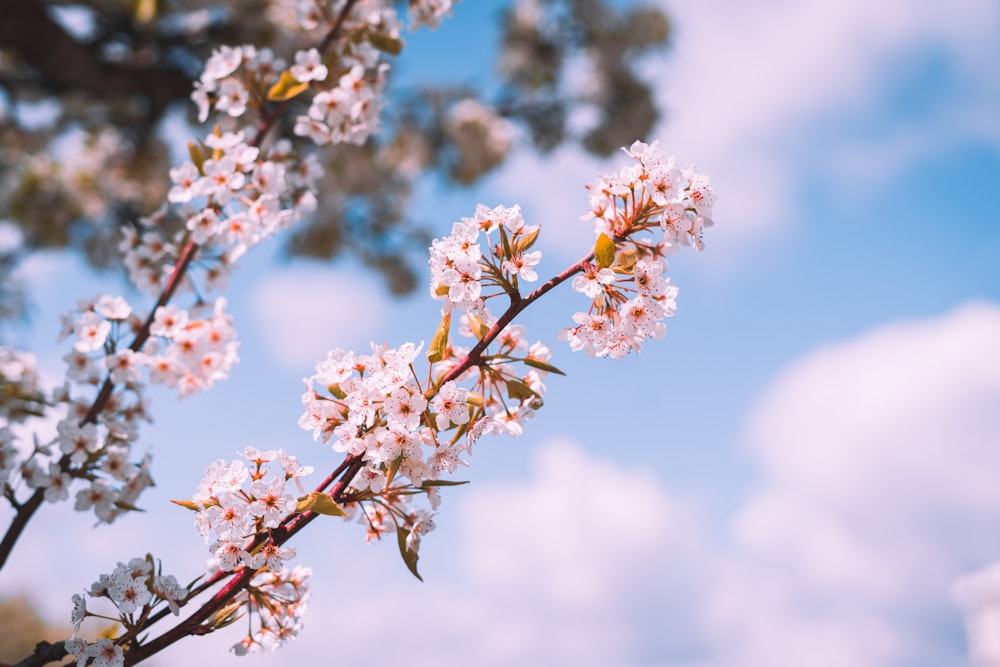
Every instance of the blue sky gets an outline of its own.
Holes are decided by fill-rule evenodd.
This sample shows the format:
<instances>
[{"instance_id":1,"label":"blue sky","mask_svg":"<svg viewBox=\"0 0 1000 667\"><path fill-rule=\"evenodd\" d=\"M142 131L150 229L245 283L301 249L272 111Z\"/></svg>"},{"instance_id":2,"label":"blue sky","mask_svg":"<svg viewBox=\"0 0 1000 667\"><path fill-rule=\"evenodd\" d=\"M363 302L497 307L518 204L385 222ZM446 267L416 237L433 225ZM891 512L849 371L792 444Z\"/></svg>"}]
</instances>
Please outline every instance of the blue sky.
<instances>
[{"instance_id":1,"label":"blue sky","mask_svg":"<svg viewBox=\"0 0 1000 667\"><path fill-rule=\"evenodd\" d=\"M373 666L403 656L414 665L648 665L685 667L967 665L961 612L950 592L955 579L1000 559L1000 203L1000 10L990 1L711 2L664 2L677 32L672 50L642 65L667 113L656 134L669 152L711 174L720 199L704 253L679 255L670 266L681 296L666 339L621 362L575 356L554 338L581 302L567 289L525 319L530 337L548 341L568 378L551 378L546 405L519 440L494 438L478 447L466 476L473 484L447 492L437 524L422 546L423 585L410 578L391 543L366 547L360 527L332 522L300 540L298 560L315 568L315 594L305 633L293 646L254 664L305 663L334 652L344 661ZM246 446L283 447L317 468L337 461L296 427L302 379L329 348L430 339L438 306L420 294L401 302L385 295L376 279L351 265L282 264L264 247L246 260L230 292L244 359L227 383L183 403L155 394L156 423L144 435L155 456L158 487L144 497L149 512L91 532L88 519L54 507L31 528L0 590L47 567L52 576L28 589L55 618L68 617L70 595L119 561L152 549L181 580L197 572L206 555L190 518L165 500L191 495L206 464ZM415 211L444 230L480 202L522 205L529 222L542 223L543 273L556 273L590 242L584 183L614 168L566 149L544 160L525 154L474 191L450 192L426 183ZM406 76L479 77L488 65L497 1L465 0L445 27L413 38L397 69ZM27 267L43 307L28 338L45 366L56 373L55 320L78 297L121 288L50 255ZM237 636L225 633L180 645L166 663L222 652ZM87 545L65 566L65 544Z\"/></svg>"}]
</instances>

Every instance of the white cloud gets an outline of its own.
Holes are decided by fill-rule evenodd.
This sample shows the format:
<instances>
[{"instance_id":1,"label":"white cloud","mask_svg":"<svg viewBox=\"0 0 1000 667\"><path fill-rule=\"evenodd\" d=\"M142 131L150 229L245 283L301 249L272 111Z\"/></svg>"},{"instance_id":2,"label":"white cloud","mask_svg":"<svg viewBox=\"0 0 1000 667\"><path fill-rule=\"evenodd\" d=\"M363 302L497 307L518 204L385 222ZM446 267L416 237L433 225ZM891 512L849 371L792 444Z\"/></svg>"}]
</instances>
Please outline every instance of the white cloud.
<instances>
[{"instance_id":1,"label":"white cloud","mask_svg":"<svg viewBox=\"0 0 1000 667\"><path fill-rule=\"evenodd\" d=\"M273 272L252 287L252 314L271 346L271 354L279 361L296 368L309 367L335 347L350 349L367 348L369 341L383 333L388 314L388 300L376 285L345 270L334 270L323 267L298 265L279 273Z\"/></svg>"},{"instance_id":2,"label":"white cloud","mask_svg":"<svg viewBox=\"0 0 1000 667\"><path fill-rule=\"evenodd\" d=\"M894 324L813 352L782 373L768 389L750 421L748 438L762 468L758 486L732 516L728 539L719 544L696 505L672 494L653 474L624 462L594 457L565 442L552 442L538 451L531 476L523 481L472 486L452 494L442 509L441 528L425 543L429 581L411 595L396 575L347 556L352 583L337 576L338 594L350 600L354 612L342 620L338 633L352 638L341 657L363 662L389 626L413 665L698 665L702 667L769 667L780 663L818 667L963 664L960 611L949 598L950 586L959 575L1000 556L1000 485L995 484L1000 442L1000 306L974 303L926 322Z\"/></svg>"},{"instance_id":3,"label":"white cloud","mask_svg":"<svg viewBox=\"0 0 1000 667\"><path fill-rule=\"evenodd\" d=\"M1000 486L994 482L1000 463L1000 305L971 304L929 321L890 325L808 354L780 375L764 395L749 424L748 439L762 469L759 483L732 517L729 538L720 544L696 504L669 492L653 473L627 461L594 457L569 442L551 442L537 450L531 475L520 481L472 485L447 492L437 531L426 538L421 565L427 583L413 582L389 543L365 549L359 527L330 523L295 541L302 561L316 566L314 597L303 638L261 664L297 664L335 653L340 661L366 664L393 654L416 666L547 664L555 666L657 665L715 667L761 667L785 664L819 667L962 664L961 618L948 593L957 576L1000 557ZM239 638L237 630L206 641L189 639L167 655L174 662L223 650ZM103 560L122 559L122 536L109 533ZM56 568L56 559L40 558L40 568ZM64 533L53 540L80 539Z\"/></svg>"},{"instance_id":4,"label":"white cloud","mask_svg":"<svg viewBox=\"0 0 1000 667\"><path fill-rule=\"evenodd\" d=\"M641 650L652 645L673 655L696 640L696 625L689 619L698 606L696 592L711 562L695 508L684 500L669 495L651 472L592 457L568 443L551 443L536 454L533 478L526 483L486 487L459 508L464 540L460 563L464 573L484 597L489 622L510 627L522 624L536 631L506 642L510 659L495 663L530 662L583 665L639 664ZM562 652L568 645L581 651L574 659ZM551 640L564 635L565 643Z\"/></svg>"},{"instance_id":5,"label":"white cloud","mask_svg":"<svg viewBox=\"0 0 1000 667\"><path fill-rule=\"evenodd\" d=\"M740 665L774 664L776 644L790 664L837 665L937 664L928 656L943 655L959 659L940 618L959 619L947 596L951 584L962 572L1000 557L1000 486L995 481L1000 465L1000 412L1000 307L975 303L928 322L895 324L814 352L783 373L763 400L750 425L750 439L763 467L764 480L733 519L735 570L717 602L717 629L746 635L731 648ZM741 608L761 598L770 602L759 607L755 624L747 630ZM939 618L938 635L920 625ZM853 652L849 659L837 652L847 647ZM794 637L790 646L781 637Z\"/></svg>"},{"instance_id":6,"label":"white cloud","mask_svg":"<svg viewBox=\"0 0 1000 667\"><path fill-rule=\"evenodd\" d=\"M771 0L749 3L724 0L677 2L662 0L676 30L672 49L643 65L647 80L654 82L665 118L656 134L668 152L710 174L720 197L716 209L717 227L707 236L712 250L699 264L728 265L748 241L787 229L799 214L795 204L804 171L819 167L849 194L865 184L870 192L911 161L939 154L960 142L1000 142L994 111L1000 102L1000 71L994 66L1000 55L1000 10L991 0L960 0L945 7L934 1L890 0L874 4L857 0L844 2ZM560 151L547 158L520 156L499 176L498 183L547 227L541 240L564 261L574 259L590 238L577 220L587 205L583 185L610 167L576 151ZM876 121L894 112L889 91L902 71L921 55L941 54L960 94L946 96L935 113L831 146L829 124L846 119Z\"/></svg>"},{"instance_id":7,"label":"white cloud","mask_svg":"<svg viewBox=\"0 0 1000 667\"><path fill-rule=\"evenodd\" d=\"M402 658L413 667L544 665L571 667L659 664L681 665L697 647L699 595L712 562L694 505L667 493L652 473L632 465L596 458L567 442L551 442L535 452L532 476L521 482L478 484L447 491L437 530L425 539L421 564L426 583L416 583L399 560L393 540L368 548L362 543L360 526L332 525L337 537L311 535L312 544L299 544L301 555L323 553L303 637L263 662L278 665L314 662L320 655L337 655L338 662L360 664ZM175 661L207 651L201 642L189 641L169 656ZM223 650L227 644L218 638L215 645ZM230 632L229 645L238 638Z\"/></svg>"},{"instance_id":8,"label":"white cloud","mask_svg":"<svg viewBox=\"0 0 1000 667\"><path fill-rule=\"evenodd\" d=\"M892 0L878 3L809 1L792 3L781 0L747 3L724 1L685 3L663 1L674 22L677 40L662 66L651 65L654 80L662 81L660 100L668 112L662 133L670 150L697 160L700 167L711 174L721 194L717 217L754 234L787 223L796 176L803 165L790 160L801 155L790 149L816 142L821 121L844 113L872 113L890 103L883 93L901 66L915 55L930 50L940 51L955 67L963 86L979 91L970 108L956 109L952 115L971 117L995 107L999 91L996 67L998 7L988 0L963 0L945 7L935 1ZM936 124L934 119L921 132L963 137L978 127L987 139L997 140L996 130L983 125ZM893 147L875 139L884 151Z\"/></svg>"}]
</instances>

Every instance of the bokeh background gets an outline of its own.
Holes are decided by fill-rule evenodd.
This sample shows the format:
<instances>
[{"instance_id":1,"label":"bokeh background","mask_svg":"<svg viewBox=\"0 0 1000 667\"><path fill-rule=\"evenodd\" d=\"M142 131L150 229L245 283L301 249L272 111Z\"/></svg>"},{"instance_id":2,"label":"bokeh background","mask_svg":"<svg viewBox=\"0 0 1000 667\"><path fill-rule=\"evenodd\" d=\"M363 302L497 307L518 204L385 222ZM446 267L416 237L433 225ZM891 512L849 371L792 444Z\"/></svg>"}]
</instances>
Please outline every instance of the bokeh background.
<instances>
[{"instance_id":1,"label":"bokeh background","mask_svg":"<svg viewBox=\"0 0 1000 667\"><path fill-rule=\"evenodd\" d=\"M666 339L621 362L573 354L554 337L583 301L565 288L525 317L529 338L547 341L568 378L551 377L545 406L519 439L484 439L460 476L473 484L446 490L436 530L423 540L420 583L407 572L392 541L366 546L363 527L330 519L297 538L298 562L313 566L313 596L302 637L275 655L239 659L256 665L339 664L624 666L745 667L787 665L874 667L968 665L962 610L952 593L955 580L1000 560L1000 7L989 0L799 0L664 2L675 32L670 50L642 65L666 113L655 134L667 150L711 175L720 198L705 252L673 258L670 272L681 293ZM39 513L0 580L0 594L25 593L52 623L69 619L70 598L120 561L152 551L179 580L196 576L208 555L188 513L167 501L191 496L207 464L249 446L286 449L320 470L337 465L337 456L297 428L303 379L328 349L431 339L438 308L422 291L404 301L387 295L379 279L356 265L281 261L275 247L256 248L234 277L228 294L242 342L241 362L228 381L184 403L154 391L155 424L144 431L158 485L143 497L146 512L97 529L65 504ZM529 222L543 224L541 274L556 274L592 243L584 185L597 173L619 167L565 148L546 158L523 155L470 191L422 182L415 212L443 233L480 202L522 206ZM399 66L403 76L472 80L490 76L500 1L464 0L441 29L411 36ZM53 379L61 373L57 318L81 297L128 288L92 274L72 254L40 253L22 268L38 307L30 327L12 333ZM155 659L157 664L230 664L227 649L241 634L237 629L186 641Z\"/></svg>"}]
</instances>

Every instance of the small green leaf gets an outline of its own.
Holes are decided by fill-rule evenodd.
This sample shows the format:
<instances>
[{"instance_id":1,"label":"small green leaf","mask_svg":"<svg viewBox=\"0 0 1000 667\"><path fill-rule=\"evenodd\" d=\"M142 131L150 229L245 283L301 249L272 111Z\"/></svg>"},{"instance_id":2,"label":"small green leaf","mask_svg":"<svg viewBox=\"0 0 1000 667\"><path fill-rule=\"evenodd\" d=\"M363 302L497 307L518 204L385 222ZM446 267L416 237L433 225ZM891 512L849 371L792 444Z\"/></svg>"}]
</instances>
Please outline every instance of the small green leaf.
<instances>
[{"instance_id":1,"label":"small green leaf","mask_svg":"<svg viewBox=\"0 0 1000 667\"><path fill-rule=\"evenodd\" d=\"M332 516L345 516L343 509L335 502L328 493L312 492L298 500L296 510L300 512L310 510L320 514Z\"/></svg>"},{"instance_id":2,"label":"small green leaf","mask_svg":"<svg viewBox=\"0 0 1000 667\"><path fill-rule=\"evenodd\" d=\"M470 319L470 323L474 322L477 328L476 335L477 339L482 340L486 336L490 329L490 328L481 318L475 317Z\"/></svg>"},{"instance_id":3,"label":"small green leaf","mask_svg":"<svg viewBox=\"0 0 1000 667\"><path fill-rule=\"evenodd\" d=\"M408 529L397 527L397 537L401 556L410 572L419 580L423 581L417 569L417 561L420 559L417 553L407 549L406 540L410 533Z\"/></svg>"},{"instance_id":4,"label":"small green leaf","mask_svg":"<svg viewBox=\"0 0 1000 667\"><path fill-rule=\"evenodd\" d=\"M501 241L502 251L504 258L511 259L513 255L506 231L502 224L499 228L500 237Z\"/></svg>"},{"instance_id":5,"label":"small green leaf","mask_svg":"<svg viewBox=\"0 0 1000 667\"><path fill-rule=\"evenodd\" d=\"M525 383L519 380L507 380L507 389L509 398L519 400L517 401L538 397L540 396Z\"/></svg>"},{"instance_id":6,"label":"small green leaf","mask_svg":"<svg viewBox=\"0 0 1000 667\"><path fill-rule=\"evenodd\" d=\"M565 376L565 373L557 368L545 362L529 357L522 360L527 365L542 370Z\"/></svg>"},{"instance_id":7,"label":"small green leaf","mask_svg":"<svg viewBox=\"0 0 1000 667\"><path fill-rule=\"evenodd\" d=\"M476 338L480 340L488 333L489 328L478 316L474 315L470 311L466 316L469 327Z\"/></svg>"},{"instance_id":8,"label":"small green leaf","mask_svg":"<svg viewBox=\"0 0 1000 667\"><path fill-rule=\"evenodd\" d=\"M333 396L339 400L343 400L347 397L347 393L340 387L339 383L335 383L328 386L327 389L330 393Z\"/></svg>"},{"instance_id":9,"label":"small green leaf","mask_svg":"<svg viewBox=\"0 0 1000 667\"><path fill-rule=\"evenodd\" d=\"M613 240L602 232L595 243L594 254L596 263L599 269L607 268L614 262L615 254L615 244Z\"/></svg>"},{"instance_id":10,"label":"small green leaf","mask_svg":"<svg viewBox=\"0 0 1000 667\"><path fill-rule=\"evenodd\" d=\"M531 232L518 238L515 242L514 249L515 254L521 254L533 246L540 232L540 225Z\"/></svg>"},{"instance_id":11,"label":"small green leaf","mask_svg":"<svg viewBox=\"0 0 1000 667\"><path fill-rule=\"evenodd\" d=\"M201 147L197 144L191 141L187 143L189 154L193 163L197 169L200 175L204 176L203 167L205 156Z\"/></svg>"},{"instance_id":12,"label":"small green leaf","mask_svg":"<svg viewBox=\"0 0 1000 667\"><path fill-rule=\"evenodd\" d=\"M422 489L426 489L432 487L455 486L464 485L470 483L467 481L437 480L424 480L419 487Z\"/></svg>"},{"instance_id":13,"label":"small green leaf","mask_svg":"<svg viewBox=\"0 0 1000 667\"><path fill-rule=\"evenodd\" d=\"M195 586L195 585L205 577L204 573L194 578L184 589L189 594L184 598L185 602L191 594L190 592Z\"/></svg>"},{"instance_id":14,"label":"small green leaf","mask_svg":"<svg viewBox=\"0 0 1000 667\"><path fill-rule=\"evenodd\" d=\"M306 90L309 86L309 82L299 82L289 71L283 71L278 81L268 90L267 99L271 101L283 101L291 99L297 96Z\"/></svg>"},{"instance_id":15,"label":"small green leaf","mask_svg":"<svg viewBox=\"0 0 1000 667\"><path fill-rule=\"evenodd\" d=\"M403 42L401 39L389 36L382 33L372 32L368 34L368 39L372 46L383 52L394 56L399 54L402 50L403 46Z\"/></svg>"},{"instance_id":16,"label":"small green leaf","mask_svg":"<svg viewBox=\"0 0 1000 667\"><path fill-rule=\"evenodd\" d=\"M625 248L618 254L618 265L615 270L625 273L631 273L637 261L636 253L634 248Z\"/></svg>"},{"instance_id":17,"label":"small green leaf","mask_svg":"<svg viewBox=\"0 0 1000 667\"><path fill-rule=\"evenodd\" d=\"M427 355L428 362L435 363L440 362L444 357L447 347L449 336L451 313L447 312L443 317L428 348Z\"/></svg>"},{"instance_id":18,"label":"small green leaf","mask_svg":"<svg viewBox=\"0 0 1000 667\"><path fill-rule=\"evenodd\" d=\"M385 487L388 488L392 482L394 478L397 473L400 466L403 458L402 456L399 456L391 462L388 469L386 473L386 478Z\"/></svg>"},{"instance_id":19,"label":"small green leaf","mask_svg":"<svg viewBox=\"0 0 1000 667\"><path fill-rule=\"evenodd\" d=\"M243 603L238 601L234 601L223 607L214 614L212 619L208 623L209 627L215 629L219 629L227 626L239 620L243 615L240 610Z\"/></svg>"},{"instance_id":20,"label":"small green leaf","mask_svg":"<svg viewBox=\"0 0 1000 667\"><path fill-rule=\"evenodd\" d=\"M180 506L188 509L194 511L201 511L203 507L190 500L171 500L171 502Z\"/></svg>"},{"instance_id":21,"label":"small green leaf","mask_svg":"<svg viewBox=\"0 0 1000 667\"><path fill-rule=\"evenodd\" d=\"M146 510L134 505L124 501L116 500L114 504L116 508L128 511L145 512Z\"/></svg>"}]
</instances>

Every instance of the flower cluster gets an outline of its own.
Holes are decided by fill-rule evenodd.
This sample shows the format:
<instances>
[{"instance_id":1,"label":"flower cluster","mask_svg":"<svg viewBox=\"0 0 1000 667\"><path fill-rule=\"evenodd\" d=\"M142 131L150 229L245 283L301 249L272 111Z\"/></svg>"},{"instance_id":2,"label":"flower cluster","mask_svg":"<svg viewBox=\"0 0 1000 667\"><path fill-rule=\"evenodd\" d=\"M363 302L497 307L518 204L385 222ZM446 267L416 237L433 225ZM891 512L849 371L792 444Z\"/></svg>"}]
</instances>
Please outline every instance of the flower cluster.
<instances>
[{"instance_id":1,"label":"flower cluster","mask_svg":"<svg viewBox=\"0 0 1000 667\"><path fill-rule=\"evenodd\" d=\"M444 17L451 15L453 0L410 0L408 11L409 30L414 30L421 26L425 26L433 29L438 27Z\"/></svg>"},{"instance_id":2,"label":"flower cluster","mask_svg":"<svg viewBox=\"0 0 1000 667\"><path fill-rule=\"evenodd\" d=\"M577 312L573 317L576 326L565 329L559 335L574 351L583 350L592 356L622 357L633 351L640 351L646 338L663 338L666 330L661 320L675 314L677 290L664 275L668 266L664 255L675 253L679 245L693 246L697 250L703 249L702 230L712 224L711 212L716 197L707 177L690 168L681 168L674 157L664 155L657 142L649 145L637 141L625 152L637 161L620 170L619 174L603 176L587 187L590 193L590 210L585 219L593 219L598 238L593 259L573 281L573 289L592 299L588 312ZM654 230L661 233L657 238L640 238L638 234Z\"/></svg>"},{"instance_id":3,"label":"flower cluster","mask_svg":"<svg viewBox=\"0 0 1000 667\"><path fill-rule=\"evenodd\" d=\"M373 345L371 355L335 349L316 366L316 373L306 380L301 426L326 442L333 440L333 448L364 463L350 483L345 511L355 512L360 504L359 521L368 525L368 540L396 531L405 559L414 558L422 536L435 527L431 511L409 507L411 497L424 492L435 510L439 504L436 487L465 460L476 440L486 433L520 435L524 421L542 404L547 373L559 371L549 364L550 351L543 343L528 344L523 326L512 323L502 328L484 301L500 294L519 295L519 281L535 281L540 252L528 250L537 237L539 227L526 224L518 208L477 206L475 216L454 224L451 235L434 240L430 249L432 295L445 302L441 324L425 356L431 365L423 382L413 366L424 346L408 343L396 349ZM468 364L473 349L451 340L451 320L454 310L460 315L456 333L476 341L476 363ZM477 241L484 233L490 248L485 252ZM484 294L483 286L497 289Z\"/></svg>"},{"instance_id":4,"label":"flower cluster","mask_svg":"<svg viewBox=\"0 0 1000 667\"><path fill-rule=\"evenodd\" d=\"M442 471L452 472L460 461L461 445L437 440L437 430L469 422L468 392L450 381L429 402L415 376L412 364L423 348L408 342L396 350L374 346L371 356L338 349L329 352L327 358L317 364L315 375L305 380L307 389L302 398L306 410L300 420L300 426L327 442L335 435L334 450L360 456L369 464L356 476L352 485L358 492L382 493L387 483L387 466L396 464L399 472L418 485L426 479L437 479ZM325 389L330 395L319 394L317 387ZM427 418L434 412L433 421Z\"/></svg>"},{"instance_id":5,"label":"flower cluster","mask_svg":"<svg viewBox=\"0 0 1000 667\"><path fill-rule=\"evenodd\" d=\"M30 353L17 350L8 346L0 346L0 418L8 423L22 421L30 416L38 414L45 400L36 366L35 356ZM3 466L0 461L0 470Z\"/></svg>"},{"instance_id":6,"label":"flower cluster","mask_svg":"<svg viewBox=\"0 0 1000 667\"><path fill-rule=\"evenodd\" d=\"M136 641L136 634L143 620L158 607L165 604L174 615L179 614L180 605L185 602L190 588L180 585L173 575L163 575L162 566L156 567L152 556L147 554L145 558L133 558L127 563L119 563L110 574L102 574L86 594L91 598L104 598L110 601L117 611L116 616L112 617L90 611L85 596L75 593L72 598L73 606L71 622L74 626L73 637L65 642L64 646L67 652L79 660L78 664L83 665L92 659L92 665L103 665L107 667L119 667L124 664L123 646L128 647ZM81 624L87 616L116 620L124 631L116 640L105 637L91 643L78 636Z\"/></svg>"},{"instance_id":7,"label":"flower cluster","mask_svg":"<svg viewBox=\"0 0 1000 667\"><path fill-rule=\"evenodd\" d=\"M262 94L277 80L278 74L286 68L286 63L267 48L258 49L248 44L239 46L222 46L214 51L206 63L202 74L195 84L191 97L199 109L199 122L204 122L212 109L235 118L242 116L251 104L263 104Z\"/></svg>"},{"instance_id":8,"label":"flower cluster","mask_svg":"<svg viewBox=\"0 0 1000 667\"><path fill-rule=\"evenodd\" d=\"M307 137L318 145L347 143L361 145L380 128L381 97L387 80L388 64L379 62L379 51L367 44L362 42L339 60L340 69L331 75L315 49L297 54L297 65L290 70L298 82L314 81L319 91L313 98L306 114L298 116L294 129L295 135Z\"/></svg>"},{"instance_id":9,"label":"flower cluster","mask_svg":"<svg viewBox=\"0 0 1000 667\"><path fill-rule=\"evenodd\" d=\"M46 502L59 502L67 499L73 478L87 479L89 487L78 491L75 508L80 511L92 510L100 521L109 522L134 507L139 495L152 484L149 455L138 462L130 461L132 443L137 439L140 421L149 419L141 385L132 374L133 355L117 351L117 341L122 330L137 326L137 319L124 299L103 296L78 304L78 317L64 316L62 337L74 335L74 349L65 358L69 365L66 383L44 403L67 406L64 417L57 422L57 437L46 445L37 440L23 460L19 460L13 432L5 427L0 434L0 481L12 492L11 475L15 472L29 489L43 490ZM106 409L99 415L89 415L92 397L81 396L73 387L72 382L95 389L106 374L110 388Z\"/></svg>"},{"instance_id":10,"label":"flower cluster","mask_svg":"<svg viewBox=\"0 0 1000 667\"><path fill-rule=\"evenodd\" d=\"M235 333L223 299L218 299L211 309L196 308L189 312L173 306L160 306L149 323L150 336L139 351L123 344L123 335L142 329L143 321L123 298L104 295L80 302L74 312L64 315L61 338L72 338L73 348L64 358L67 364L67 384L54 394L53 403L67 405L66 415L57 423L57 438L47 445L37 445L23 462L19 462L12 432L5 428L0 433L0 468L4 484L15 469L29 489L44 489L44 499L50 502L66 501L73 478L85 479L90 484L76 493L75 508L79 511L93 511L100 521L109 523L128 510L134 509L140 494L152 484L149 456L132 463L132 443L138 439L140 421L150 420L142 371L148 371L148 381L176 387L181 397L206 389L226 376L237 359ZM92 413L95 399L105 388L109 393L101 411ZM78 389L89 387L82 395Z\"/></svg>"},{"instance_id":11,"label":"flower cluster","mask_svg":"<svg viewBox=\"0 0 1000 667\"><path fill-rule=\"evenodd\" d=\"M273 572L280 572L286 560L294 555L294 550L282 547L270 541L257 539L279 525L282 518L296 509L297 497L288 492L287 483L291 479L300 486L300 478L312 472L312 468L300 466L295 457L287 455L284 451L262 451L248 446L241 455L254 465L252 469L238 459L229 463L220 459L209 466L189 506L197 510L196 525L209 547L219 568L225 571L232 571L242 564L255 570L265 568ZM268 463L277 461L282 471L268 479Z\"/></svg>"},{"instance_id":12,"label":"flower cluster","mask_svg":"<svg viewBox=\"0 0 1000 667\"><path fill-rule=\"evenodd\" d=\"M231 317L226 311L226 300L220 297L209 307L206 303L187 311L174 305L159 306L149 324L149 337L138 351L122 344L121 336L124 330L135 331L142 327L143 320L134 314L123 298L103 295L92 300L79 302L77 310L64 316L62 338L73 336L73 348L64 358L68 365L67 378L81 384L97 385L106 374L111 382L136 395L141 406L142 370L149 369L149 381L177 389L180 396L188 396L211 387L216 382L226 378L238 359L238 344Z\"/></svg>"},{"instance_id":13,"label":"flower cluster","mask_svg":"<svg viewBox=\"0 0 1000 667\"><path fill-rule=\"evenodd\" d=\"M284 562L295 555L294 549L284 547L269 538L269 532L297 510L299 502L287 489L291 480L302 493L301 478L311 473L313 468L301 466L295 457L280 450L263 451L249 446L241 453L251 466L240 460L228 462L220 459L210 465L191 501L174 501L196 511L195 524L213 553L211 567L230 572L241 566L257 571L246 587L216 616L214 623L220 628L244 612L252 618L247 635L232 648L237 655L273 649L299 632L308 596L308 588L305 583L312 570L298 566L288 571ZM281 471L269 476L269 465L276 462Z\"/></svg>"},{"instance_id":14,"label":"flower cluster","mask_svg":"<svg viewBox=\"0 0 1000 667\"><path fill-rule=\"evenodd\" d=\"M312 573L310 568L301 565L281 572L267 571L258 574L250 583L247 588L239 593L230 606L230 614L235 614L237 610L245 609L256 622L256 629L252 621L246 636L231 648L236 655L273 651L283 643L296 637L302 627L302 621L310 594L307 582ZM229 619L220 619L224 622Z\"/></svg>"},{"instance_id":15,"label":"flower cluster","mask_svg":"<svg viewBox=\"0 0 1000 667\"><path fill-rule=\"evenodd\" d=\"M316 205L314 191L323 170L314 156L295 160L290 141L277 141L266 153L248 142L244 132L222 132L217 129L205 137L201 145L190 145L192 159L169 171L173 184L167 199L175 208L171 211L165 206L152 215L141 218L139 231L127 227L120 245L131 279L138 288L154 294L162 290L186 242L215 249L214 257L202 253L200 263L205 265L205 289L224 287L231 268L246 251L295 221L311 214ZM173 218L181 221L172 232L168 224Z\"/></svg>"},{"instance_id":16,"label":"flower cluster","mask_svg":"<svg viewBox=\"0 0 1000 667\"><path fill-rule=\"evenodd\" d=\"M637 141L624 151L637 162L620 169L618 174L601 176L587 187L590 194L590 210L583 219L594 219L596 233L604 233L614 239L622 239L642 230L658 227L664 232L662 242L650 245L669 252L679 243L703 250L702 231L712 225L712 208L717 198L708 176L699 173L692 167L680 167L675 157L664 154L657 140L648 145Z\"/></svg>"},{"instance_id":17,"label":"flower cluster","mask_svg":"<svg viewBox=\"0 0 1000 667\"><path fill-rule=\"evenodd\" d=\"M454 308L464 312L482 312L486 298L503 293L516 294L519 281L534 282L538 278L535 268L542 257L540 251L528 251L537 238L539 226L526 224L518 206L491 208L479 203L473 218L466 217L454 224L450 235L434 240L430 248L430 287L432 297L445 301L444 311ZM483 285L500 287L502 291L489 295L483 295ZM479 243L479 232L485 232L488 249L485 253ZM500 239L494 244L491 236L495 232Z\"/></svg>"}]
</instances>

